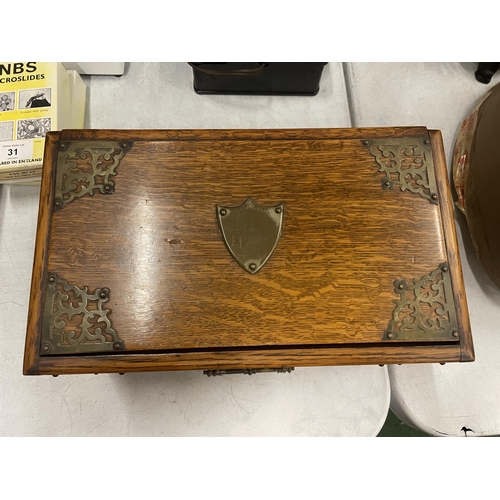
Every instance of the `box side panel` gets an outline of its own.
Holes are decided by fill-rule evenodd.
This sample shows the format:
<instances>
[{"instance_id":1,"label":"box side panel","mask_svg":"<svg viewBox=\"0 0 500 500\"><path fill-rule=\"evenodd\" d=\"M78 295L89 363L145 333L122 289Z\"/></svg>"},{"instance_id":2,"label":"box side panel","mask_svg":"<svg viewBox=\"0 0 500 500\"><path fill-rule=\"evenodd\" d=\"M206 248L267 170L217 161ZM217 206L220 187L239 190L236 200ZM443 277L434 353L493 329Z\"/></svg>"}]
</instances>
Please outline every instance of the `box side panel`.
<instances>
[{"instance_id":1,"label":"box side panel","mask_svg":"<svg viewBox=\"0 0 500 500\"><path fill-rule=\"evenodd\" d=\"M30 295L27 329L23 372L28 375L37 371L39 354L40 336L42 326L44 297L46 286L46 272L50 239L50 235L53 205L53 179L55 168L57 142L59 135L58 131L47 134L45 148L39 208L37 232Z\"/></svg>"},{"instance_id":2,"label":"box side panel","mask_svg":"<svg viewBox=\"0 0 500 500\"><path fill-rule=\"evenodd\" d=\"M45 357L40 360L40 364L36 373L48 375L92 373L118 373L152 371L189 370L201 370L262 369L288 367L303 367L349 365L372 365L376 364L456 362L460 360L460 349L458 345L442 345L438 346L416 346L366 347L362 349L350 347L332 348L313 350L296 349L292 350L258 351L230 351L168 354L164 353L150 354L129 354L98 356Z\"/></svg>"},{"instance_id":3,"label":"box side panel","mask_svg":"<svg viewBox=\"0 0 500 500\"><path fill-rule=\"evenodd\" d=\"M461 349L461 361L474 361L475 358L469 317L464 283L453 213L453 200L452 200L448 174L441 133L440 131L429 131L432 143L437 180L440 193L441 202L441 210L442 220L448 258L453 285L453 291L459 329L459 337Z\"/></svg>"}]
</instances>

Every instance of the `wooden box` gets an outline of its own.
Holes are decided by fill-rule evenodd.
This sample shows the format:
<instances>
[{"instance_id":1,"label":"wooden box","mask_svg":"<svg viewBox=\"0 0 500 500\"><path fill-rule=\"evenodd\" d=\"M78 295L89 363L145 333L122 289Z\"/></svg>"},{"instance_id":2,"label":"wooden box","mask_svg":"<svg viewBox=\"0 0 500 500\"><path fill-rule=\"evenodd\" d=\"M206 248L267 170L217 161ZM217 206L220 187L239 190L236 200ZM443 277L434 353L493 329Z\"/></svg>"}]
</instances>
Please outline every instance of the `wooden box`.
<instances>
[{"instance_id":1,"label":"wooden box","mask_svg":"<svg viewBox=\"0 0 500 500\"><path fill-rule=\"evenodd\" d=\"M48 133L45 153L24 365L24 374L58 374L198 369L213 374L228 370L285 369L302 366L472 361L474 355L453 217L451 196L440 131L413 128L254 130L76 130Z\"/></svg>"}]
</instances>

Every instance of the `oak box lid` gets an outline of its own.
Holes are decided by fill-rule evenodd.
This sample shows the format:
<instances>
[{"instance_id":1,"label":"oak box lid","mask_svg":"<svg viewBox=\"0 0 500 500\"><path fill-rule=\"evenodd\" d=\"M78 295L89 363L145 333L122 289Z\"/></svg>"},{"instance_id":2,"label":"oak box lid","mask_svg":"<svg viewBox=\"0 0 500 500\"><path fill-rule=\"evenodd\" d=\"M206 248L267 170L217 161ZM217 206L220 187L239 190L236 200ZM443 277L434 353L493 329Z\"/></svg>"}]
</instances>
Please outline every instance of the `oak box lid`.
<instances>
[{"instance_id":1,"label":"oak box lid","mask_svg":"<svg viewBox=\"0 0 500 500\"><path fill-rule=\"evenodd\" d=\"M25 359L25 374L172 369L215 369L430 361L465 361L474 359L451 207L451 200L440 133L421 128L355 129L164 131L67 131L50 133L47 138Z\"/></svg>"}]
</instances>

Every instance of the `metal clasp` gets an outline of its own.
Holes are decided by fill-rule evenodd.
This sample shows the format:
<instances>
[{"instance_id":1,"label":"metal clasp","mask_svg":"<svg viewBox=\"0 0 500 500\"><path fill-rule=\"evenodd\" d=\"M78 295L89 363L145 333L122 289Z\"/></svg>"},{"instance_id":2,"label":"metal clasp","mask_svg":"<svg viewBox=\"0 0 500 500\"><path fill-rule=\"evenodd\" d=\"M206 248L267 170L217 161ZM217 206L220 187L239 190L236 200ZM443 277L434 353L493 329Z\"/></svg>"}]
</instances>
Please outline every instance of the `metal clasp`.
<instances>
[{"instance_id":1,"label":"metal clasp","mask_svg":"<svg viewBox=\"0 0 500 500\"><path fill-rule=\"evenodd\" d=\"M204 370L203 374L209 377L214 376L218 376L236 374L241 374L252 375L258 373L274 372L277 373L289 373L293 371L295 367L282 367L278 368L256 369L243 369L221 370Z\"/></svg>"}]
</instances>

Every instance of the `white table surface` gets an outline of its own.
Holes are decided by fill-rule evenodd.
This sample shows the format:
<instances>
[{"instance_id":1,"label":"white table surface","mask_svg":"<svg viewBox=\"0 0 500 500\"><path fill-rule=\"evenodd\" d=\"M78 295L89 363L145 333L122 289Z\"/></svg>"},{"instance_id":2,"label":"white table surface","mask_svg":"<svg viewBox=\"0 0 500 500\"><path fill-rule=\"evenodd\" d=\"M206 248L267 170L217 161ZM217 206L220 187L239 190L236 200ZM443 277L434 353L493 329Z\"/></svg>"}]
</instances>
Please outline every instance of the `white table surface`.
<instances>
[{"instance_id":1,"label":"white table surface","mask_svg":"<svg viewBox=\"0 0 500 500\"><path fill-rule=\"evenodd\" d=\"M378 433L384 422L389 408L390 392L387 368L375 366L351 367L299 368L290 374L235 375L209 378L198 372L173 372L85 375L50 377L26 377L21 375L38 203L39 187L0 185L0 436L372 436ZM341 64L332 63L325 67L320 93L314 97L271 97L197 96L192 89L192 71L185 63L153 64L131 63L123 77L83 77L89 87L86 128L281 128L304 127L350 127L350 119Z\"/></svg>"},{"instance_id":2,"label":"white table surface","mask_svg":"<svg viewBox=\"0 0 500 500\"><path fill-rule=\"evenodd\" d=\"M456 208L455 216L476 356L476 362L470 363L389 366L391 386L391 409L405 422L432 435L465 436L464 428L471 429L467 435L500 435L500 290L494 286L482 268L474 252L464 217ZM401 126L420 125L442 130L448 163L450 168L455 138L462 122L468 115L477 100L500 80L500 74L495 75L489 86L479 83L474 79L475 63L415 63L395 64L355 63L346 65L353 110L353 125L360 127L373 126Z\"/></svg>"}]
</instances>

